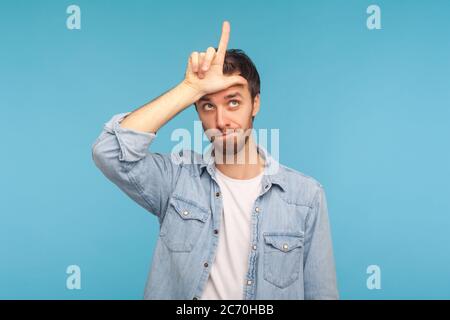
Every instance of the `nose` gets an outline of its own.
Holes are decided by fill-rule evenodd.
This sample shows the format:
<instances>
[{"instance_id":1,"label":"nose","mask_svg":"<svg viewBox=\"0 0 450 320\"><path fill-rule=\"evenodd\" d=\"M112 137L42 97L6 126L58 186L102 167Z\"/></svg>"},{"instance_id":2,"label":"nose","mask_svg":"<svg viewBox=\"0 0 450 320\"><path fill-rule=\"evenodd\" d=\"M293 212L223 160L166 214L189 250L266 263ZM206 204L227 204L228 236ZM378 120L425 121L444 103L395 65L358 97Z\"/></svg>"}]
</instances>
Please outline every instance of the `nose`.
<instances>
[{"instance_id":1,"label":"nose","mask_svg":"<svg viewBox=\"0 0 450 320\"><path fill-rule=\"evenodd\" d=\"M222 131L226 130L225 129L230 127L230 121L226 110L220 106L217 107L216 118L216 124L218 129Z\"/></svg>"}]
</instances>

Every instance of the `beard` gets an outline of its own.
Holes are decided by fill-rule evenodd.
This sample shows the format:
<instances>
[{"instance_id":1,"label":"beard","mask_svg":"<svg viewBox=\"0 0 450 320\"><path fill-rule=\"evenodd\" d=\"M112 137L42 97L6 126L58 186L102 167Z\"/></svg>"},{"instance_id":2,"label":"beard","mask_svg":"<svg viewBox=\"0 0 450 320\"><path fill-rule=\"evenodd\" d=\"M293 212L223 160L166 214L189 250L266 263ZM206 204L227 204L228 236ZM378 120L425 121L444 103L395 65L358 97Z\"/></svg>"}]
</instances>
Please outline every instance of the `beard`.
<instances>
[{"instance_id":1,"label":"beard","mask_svg":"<svg viewBox=\"0 0 450 320\"><path fill-rule=\"evenodd\" d=\"M210 140L214 146L213 153L214 154L216 163L225 164L232 164L239 163L241 164L245 162L245 147L248 143L252 128L246 129L248 130L239 129L230 133L225 136L217 135L213 135Z\"/></svg>"}]
</instances>

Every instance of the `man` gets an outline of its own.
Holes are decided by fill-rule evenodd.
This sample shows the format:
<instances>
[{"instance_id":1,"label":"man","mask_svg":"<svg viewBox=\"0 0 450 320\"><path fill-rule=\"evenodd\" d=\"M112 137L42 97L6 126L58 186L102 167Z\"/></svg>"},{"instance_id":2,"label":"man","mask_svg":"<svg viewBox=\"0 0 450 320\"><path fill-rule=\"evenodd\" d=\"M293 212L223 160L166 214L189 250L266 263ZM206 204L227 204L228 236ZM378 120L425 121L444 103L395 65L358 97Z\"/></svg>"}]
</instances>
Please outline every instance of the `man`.
<instances>
[{"instance_id":1,"label":"man","mask_svg":"<svg viewBox=\"0 0 450 320\"><path fill-rule=\"evenodd\" d=\"M321 185L313 179L280 164L263 148L256 143L250 133L254 118L260 109L260 79L254 64L241 50L227 50L230 26L225 20L218 49L210 47L204 52L191 54L183 81L174 88L134 111L117 115L110 120L93 146L93 158L96 164L107 177L140 205L157 216L160 224L160 232L144 296L145 299L338 299L338 294L325 194ZM188 150L168 155L150 152L148 148L160 128L177 114L194 103L206 134L212 143L210 157Z\"/></svg>"}]
</instances>

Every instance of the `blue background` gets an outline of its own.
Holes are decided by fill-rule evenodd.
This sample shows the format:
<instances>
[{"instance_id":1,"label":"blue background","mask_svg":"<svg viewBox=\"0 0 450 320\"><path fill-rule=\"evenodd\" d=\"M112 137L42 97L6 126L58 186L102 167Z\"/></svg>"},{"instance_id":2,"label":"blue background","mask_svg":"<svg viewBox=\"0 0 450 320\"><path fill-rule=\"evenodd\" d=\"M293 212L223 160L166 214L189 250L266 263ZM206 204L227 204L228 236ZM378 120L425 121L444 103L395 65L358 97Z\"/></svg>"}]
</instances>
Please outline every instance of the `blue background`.
<instances>
[{"instance_id":1,"label":"blue background","mask_svg":"<svg viewBox=\"0 0 450 320\"><path fill-rule=\"evenodd\" d=\"M240 1L2 1L0 5L0 86L1 127L0 234L0 298L38 299L141 299L159 229L157 219L133 202L101 174L92 161L91 146L106 121L114 114L132 110L164 92L182 80L189 52L217 45L222 21L228 19L232 28L229 48L243 48L256 63L262 79L261 110L255 121L256 128L280 128L280 162L319 179L327 193L340 292L342 299L450 298L450 150L449 145L450 89L450 1L444 1ZM170 134L174 128L185 127L192 131L196 113L191 107L161 129L152 147L160 152L170 152L175 143L170 141ZM73 264L79 265L82 271L81 290L66 290L66 267ZM382 30L368 30L366 9L371 3L381 6ZM367 290L366 267L373 264L381 267L381 290ZM81 7L81 30L68 30L66 9L71 3Z\"/></svg>"}]
</instances>

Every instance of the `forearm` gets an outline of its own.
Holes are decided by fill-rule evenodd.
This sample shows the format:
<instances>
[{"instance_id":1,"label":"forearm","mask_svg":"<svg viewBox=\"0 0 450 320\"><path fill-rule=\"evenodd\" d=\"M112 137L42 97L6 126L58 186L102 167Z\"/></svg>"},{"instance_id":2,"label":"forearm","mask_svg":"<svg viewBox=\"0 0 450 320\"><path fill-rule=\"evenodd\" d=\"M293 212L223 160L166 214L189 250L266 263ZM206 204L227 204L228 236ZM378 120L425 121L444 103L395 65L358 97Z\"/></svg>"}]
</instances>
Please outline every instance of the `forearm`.
<instances>
[{"instance_id":1,"label":"forearm","mask_svg":"<svg viewBox=\"0 0 450 320\"><path fill-rule=\"evenodd\" d=\"M121 127L143 132L151 132L156 133L159 129L180 112L190 106L202 96L201 92L188 85L183 80L175 87L131 113L121 121L120 125Z\"/></svg>"}]
</instances>

